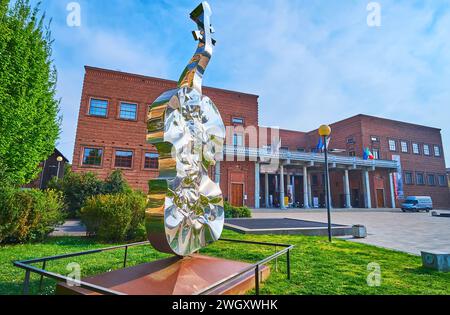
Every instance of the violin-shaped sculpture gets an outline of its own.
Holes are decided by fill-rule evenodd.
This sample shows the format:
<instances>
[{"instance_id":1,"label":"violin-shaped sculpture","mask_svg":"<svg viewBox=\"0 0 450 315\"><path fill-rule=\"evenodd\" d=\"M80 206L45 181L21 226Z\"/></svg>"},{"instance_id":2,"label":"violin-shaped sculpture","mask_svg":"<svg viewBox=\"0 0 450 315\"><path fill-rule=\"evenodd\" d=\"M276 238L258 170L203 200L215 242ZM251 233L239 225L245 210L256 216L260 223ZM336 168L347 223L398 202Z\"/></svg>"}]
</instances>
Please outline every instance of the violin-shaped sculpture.
<instances>
[{"instance_id":1,"label":"violin-shaped sculpture","mask_svg":"<svg viewBox=\"0 0 450 315\"><path fill-rule=\"evenodd\" d=\"M224 219L223 199L220 186L208 177L208 168L215 163L215 158L222 155L225 135L225 128L219 112L213 102L206 96L202 95L202 77L212 55L215 42L212 38L213 29L210 23L211 9L207 2L203 2L189 15L197 25L199 30L192 33L198 42L197 50L180 77L177 89L167 91L158 97L150 107L147 123L147 142L155 146L159 154L159 177L149 181L148 205L146 211L146 227L149 241L157 250L182 256L190 255L206 245L219 239L223 229Z\"/></svg>"}]
</instances>

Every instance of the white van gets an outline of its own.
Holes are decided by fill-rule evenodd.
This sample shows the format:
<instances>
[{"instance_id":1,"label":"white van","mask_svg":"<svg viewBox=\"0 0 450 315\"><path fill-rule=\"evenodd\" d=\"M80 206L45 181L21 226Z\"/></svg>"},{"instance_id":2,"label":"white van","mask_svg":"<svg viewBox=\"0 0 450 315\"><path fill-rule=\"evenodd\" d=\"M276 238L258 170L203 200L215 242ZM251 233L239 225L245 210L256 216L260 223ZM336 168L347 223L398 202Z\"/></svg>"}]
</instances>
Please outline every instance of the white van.
<instances>
[{"instance_id":1,"label":"white van","mask_svg":"<svg viewBox=\"0 0 450 315\"><path fill-rule=\"evenodd\" d=\"M409 196L409 198L408 196L403 204L402 202L401 208L403 212L410 211L417 211L424 210L428 212L433 209L433 205L431 197L427 196Z\"/></svg>"}]
</instances>

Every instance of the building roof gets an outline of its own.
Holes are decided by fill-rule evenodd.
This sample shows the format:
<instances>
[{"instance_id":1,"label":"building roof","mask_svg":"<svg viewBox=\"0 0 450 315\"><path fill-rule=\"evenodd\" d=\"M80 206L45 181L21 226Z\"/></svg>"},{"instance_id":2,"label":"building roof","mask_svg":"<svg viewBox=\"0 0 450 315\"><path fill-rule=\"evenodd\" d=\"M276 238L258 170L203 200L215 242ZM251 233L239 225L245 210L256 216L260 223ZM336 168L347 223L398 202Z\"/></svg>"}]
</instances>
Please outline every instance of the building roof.
<instances>
[{"instance_id":1,"label":"building roof","mask_svg":"<svg viewBox=\"0 0 450 315\"><path fill-rule=\"evenodd\" d=\"M93 71L102 72L121 75L143 79L168 83L171 84L176 84L177 82L173 80L164 79L155 77L131 73L108 69L95 67L91 66L85 65L85 71L89 70ZM223 92L234 94L246 95L249 96L259 98L259 95L248 93L218 88L214 87L204 86L202 87Z\"/></svg>"},{"instance_id":2,"label":"building roof","mask_svg":"<svg viewBox=\"0 0 450 315\"><path fill-rule=\"evenodd\" d=\"M344 121L349 120L356 118L366 118L380 120L389 122L393 122L397 124L402 124L410 126L418 127L423 128L433 129L441 131L441 129L439 128L422 125L412 123L396 120L386 118L375 116L364 114L358 114L336 122L334 123L339 123Z\"/></svg>"}]
</instances>

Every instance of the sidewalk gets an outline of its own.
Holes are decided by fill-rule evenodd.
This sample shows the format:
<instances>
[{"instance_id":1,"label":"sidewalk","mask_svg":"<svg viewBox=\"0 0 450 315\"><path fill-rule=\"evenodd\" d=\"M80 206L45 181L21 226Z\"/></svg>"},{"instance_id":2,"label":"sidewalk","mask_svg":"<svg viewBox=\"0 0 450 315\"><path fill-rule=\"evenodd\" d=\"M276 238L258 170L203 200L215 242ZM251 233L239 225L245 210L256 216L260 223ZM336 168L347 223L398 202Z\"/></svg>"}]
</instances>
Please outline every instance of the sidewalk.
<instances>
[{"instance_id":1,"label":"sidewalk","mask_svg":"<svg viewBox=\"0 0 450 315\"><path fill-rule=\"evenodd\" d=\"M83 226L80 220L67 220L63 225L56 227L54 231L49 235L52 236L86 236L86 229L84 225Z\"/></svg>"}]
</instances>

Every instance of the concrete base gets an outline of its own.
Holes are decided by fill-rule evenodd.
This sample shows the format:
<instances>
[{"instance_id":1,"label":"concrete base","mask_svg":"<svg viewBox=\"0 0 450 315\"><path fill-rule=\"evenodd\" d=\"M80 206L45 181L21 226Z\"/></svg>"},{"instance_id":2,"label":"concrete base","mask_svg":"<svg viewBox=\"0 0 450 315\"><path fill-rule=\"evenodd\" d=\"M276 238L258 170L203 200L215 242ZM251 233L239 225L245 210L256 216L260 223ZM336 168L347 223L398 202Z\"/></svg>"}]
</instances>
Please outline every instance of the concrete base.
<instances>
[{"instance_id":1,"label":"concrete base","mask_svg":"<svg viewBox=\"0 0 450 315\"><path fill-rule=\"evenodd\" d=\"M421 254L423 265L426 268L432 269L444 272L450 272L450 254L446 253L432 252L423 252L422 250Z\"/></svg>"},{"instance_id":2,"label":"concrete base","mask_svg":"<svg viewBox=\"0 0 450 315\"><path fill-rule=\"evenodd\" d=\"M199 255L193 255L185 258L174 257L159 260L82 279L83 281L94 284L129 295L191 295L202 291L210 286L247 268L251 264ZM255 272L251 270L233 281L216 289L210 294L219 295L232 295L243 294L255 288ZM58 283L56 289L56 295L99 295L87 289L69 286L65 283ZM261 269L260 280L264 281L269 277L270 269L264 265Z\"/></svg>"},{"instance_id":3,"label":"concrete base","mask_svg":"<svg viewBox=\"0 0 450 315\"><path fill-rule=\"evenodd\" d=\"M257 234L261 235L265 234L294 235L317 236L328 236L328 231L327 224L319 222L291 219L287 218L281 219L234 219L225 221L225 228L243 234ZM350 226L338 225L332 224L332 236L343 236L352 235L352 227Z\"/></svg>"}]
</instances>

